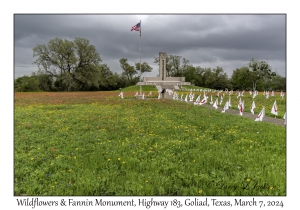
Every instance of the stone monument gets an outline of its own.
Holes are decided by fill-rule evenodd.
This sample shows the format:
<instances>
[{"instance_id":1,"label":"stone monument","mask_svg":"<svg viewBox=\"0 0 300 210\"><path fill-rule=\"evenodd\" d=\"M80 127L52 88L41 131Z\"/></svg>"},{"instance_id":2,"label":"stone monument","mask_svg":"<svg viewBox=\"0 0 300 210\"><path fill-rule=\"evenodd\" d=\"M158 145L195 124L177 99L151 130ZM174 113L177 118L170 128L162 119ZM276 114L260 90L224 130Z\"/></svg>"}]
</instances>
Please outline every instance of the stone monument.
<instances>
[{"instance_id":1,"label":"stone monument","mask_svg":"<svg viewBox=\"0 0 300 210\"><path fill-rule=\"evenodd\" d=\"M179 86L182 85L191 85L191 83L189 82L185 82L185 77L167 77L166 74L166 62L167 56L166 52L159 52L159 73L158 77L143 77L143 81L141 82L139 82L135 85L155 85L157 89L166 89L179 90Z\"/></svg>"}]
</instances>

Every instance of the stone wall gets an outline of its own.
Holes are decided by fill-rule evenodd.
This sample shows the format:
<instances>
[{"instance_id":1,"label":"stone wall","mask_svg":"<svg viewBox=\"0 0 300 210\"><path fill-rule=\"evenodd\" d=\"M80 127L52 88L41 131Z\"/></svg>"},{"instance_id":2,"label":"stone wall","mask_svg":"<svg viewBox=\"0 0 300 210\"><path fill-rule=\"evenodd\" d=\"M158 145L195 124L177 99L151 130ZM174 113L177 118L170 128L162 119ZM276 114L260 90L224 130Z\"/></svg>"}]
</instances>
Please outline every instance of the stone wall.
<instances>
[{"instance_id":1,"label":"stone wall","mask_svg":"<svg viewBox=\"0 0 300 210\"><path fill-rule=\"evenodd\" d=\"M145 82L139 82L135 85L191 85L191 83L189 82L172 81L147 81Z\"/></svg>"},{"instance_id":2,"label":"stone wall","mask_svg":"<svg viewBox=\"0 0 300 210\"><path fill-rule=\"evenodd\" d=\"M159 77L143 77L143 82L152 81L161 81L161 78Z\"/></svg>"},{"instance_id":3,"label":"stone wall","mask_svg":"<svg viewBox=\"0 0 300 210\"><path fill-rule=\"evenodd\" d=\"M185 82L185 77L166 77L165 81L172 81Z\"/></svg>"}]
</instances>

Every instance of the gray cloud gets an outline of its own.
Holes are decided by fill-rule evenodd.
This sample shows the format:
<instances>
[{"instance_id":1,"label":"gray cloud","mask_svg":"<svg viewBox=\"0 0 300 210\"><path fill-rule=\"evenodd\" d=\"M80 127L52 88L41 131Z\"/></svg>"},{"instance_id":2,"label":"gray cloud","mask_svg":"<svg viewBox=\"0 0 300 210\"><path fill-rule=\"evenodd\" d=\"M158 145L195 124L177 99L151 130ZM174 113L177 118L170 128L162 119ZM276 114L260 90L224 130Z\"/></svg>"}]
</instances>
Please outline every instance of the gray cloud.
<instances>
[{"instance_id":1,"label":"gray cloud","mask_svg":"<svg viewBox=\"0 0 300 210\"><path fill-rule=\"evenodd\" d=\"M153 72L147 75L157 75L157 64L153 63L155 57L160 52L166 52L170 55L179 55L189 60L194 66L211 67L221 66L230 77L235 69L247 64L253 58L260 60L268 60L273 69L277 71L280 75L285 76L286 72L286 15L199 15L195 14L185 15L72 15L27 15L15 14L14 19L14 31L15 77L26 75L31 75L29 69L36 70L32 64L34 60L32 50L37 44L47 44L49 40L58 37L64 39L72 40L76 37L82 37L88 39L95 46L103 61L115 72L120 73L121 69L118 60L124 57L128 59L131 65L139 61L140 51L140 41L139 32L129 30L133 26L142 20L142 62L148 62L153 68ZM19 67L27 64L30 67Z\"/></svg>"}]
</instances>

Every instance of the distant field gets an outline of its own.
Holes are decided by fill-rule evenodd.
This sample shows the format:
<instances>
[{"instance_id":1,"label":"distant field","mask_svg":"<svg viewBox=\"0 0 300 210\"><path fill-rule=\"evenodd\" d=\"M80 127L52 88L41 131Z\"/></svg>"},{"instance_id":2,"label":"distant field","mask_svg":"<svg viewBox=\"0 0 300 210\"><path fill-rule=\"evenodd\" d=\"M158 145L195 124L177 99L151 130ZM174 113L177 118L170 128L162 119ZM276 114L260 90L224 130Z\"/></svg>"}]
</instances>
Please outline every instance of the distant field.
<instances>
[{"instance_id":1,"label":"distant field","mask_svg":"<svg viewBox=\"0 0 300 210\"><path fill-rule=\"evenodd\" d=\"M121 99L116 91L106 92L23 93L15 93L14 102L14 195L79 195L149 195L153 196L160 195L202 195L206 196L235 195L267 196L286 195L286 128L237 116L225 115L217 111L179 101L167 100L136 100L133 96L136 90L124 91L125 99ZM277 96L266 99L260 94L256 99L258 113L263 103L267 111L276 99L279 113L283 115L285 110L285 100ZM231 100L235 107L238 99L236 95ZM243 99L248 102L252 101L250 96L245 95ZM157 97L156 90L152 96Z\"/></svg>"}]
</instances>

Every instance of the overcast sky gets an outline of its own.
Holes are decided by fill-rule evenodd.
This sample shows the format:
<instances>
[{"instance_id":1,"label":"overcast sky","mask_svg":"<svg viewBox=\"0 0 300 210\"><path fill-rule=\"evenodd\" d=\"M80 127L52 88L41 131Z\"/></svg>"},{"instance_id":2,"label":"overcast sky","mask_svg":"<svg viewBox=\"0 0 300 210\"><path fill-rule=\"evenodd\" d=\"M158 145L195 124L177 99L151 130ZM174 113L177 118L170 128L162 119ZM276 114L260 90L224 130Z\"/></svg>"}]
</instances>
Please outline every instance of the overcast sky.
<instances>
[{"instance_id":1,"label":"overcast sky","mask_svg":"<svg viewBox=\"0 0 300 210\"><path fill-rule=\"evenodd\" d=\"M266 60L271 65L272 69L282 76L286 76L286 14L268 15L247 14L239 15L207 15L203 14L173 15L94 15L88 14L60 15L54 14L46 15L14 14L14 45L15 77L30 75L32 71L36 71L38 67L31 64L35 60L32 49L39 44L47 44L50 39L59 38L70 40L79 37L88 39L96 48L101 58L103 63L107 64L113 72L119 73L122 71L118 60L122 58L128 58L128 62L132 65L140 60L140 37L138 31L131 31L131 27L141 21L142 28L141 45L141 61L146 62L153 67L152 72L143 76L156 76L158 72L158 65L154 63L154 57L158 56L159 52L165 52L169 55L178 55L188 59L193 66L209 67L213 68L222 67L230 78L234 69L244 66L253 58L259 60Z\"/></svg>"}]
</instances>

